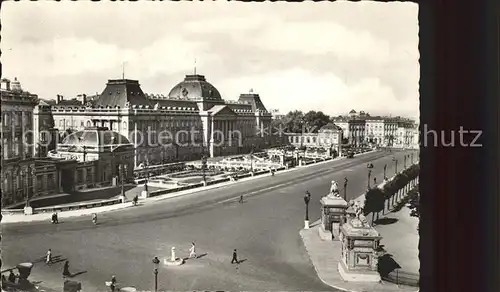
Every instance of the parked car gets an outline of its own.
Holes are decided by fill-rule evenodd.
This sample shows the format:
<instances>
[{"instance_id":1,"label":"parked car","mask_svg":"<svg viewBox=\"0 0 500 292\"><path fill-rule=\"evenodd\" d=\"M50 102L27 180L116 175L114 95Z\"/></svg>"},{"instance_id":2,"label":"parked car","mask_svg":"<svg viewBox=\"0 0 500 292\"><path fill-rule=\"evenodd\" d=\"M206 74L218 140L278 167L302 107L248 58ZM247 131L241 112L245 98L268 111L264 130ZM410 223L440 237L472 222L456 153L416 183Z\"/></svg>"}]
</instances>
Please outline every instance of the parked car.
<instances>
[{"instance_id":1,"label":"parked car","mask_svg":"<svg viewBox=\"0 0 500 292\"><path fill-rule=\"evenodd\" d=\"M354 152L348 152L347 154L347 158L353 158L354 156Z\"/></svg>"}]
</instances>

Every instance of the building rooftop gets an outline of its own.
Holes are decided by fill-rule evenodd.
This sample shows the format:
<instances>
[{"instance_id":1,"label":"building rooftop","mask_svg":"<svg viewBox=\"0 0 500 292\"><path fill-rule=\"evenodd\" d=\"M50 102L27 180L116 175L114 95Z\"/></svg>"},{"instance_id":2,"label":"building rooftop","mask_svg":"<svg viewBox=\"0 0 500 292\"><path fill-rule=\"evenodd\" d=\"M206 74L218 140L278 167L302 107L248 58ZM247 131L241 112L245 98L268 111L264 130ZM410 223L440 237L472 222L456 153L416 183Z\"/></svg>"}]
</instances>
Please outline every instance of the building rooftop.
<instances>
[{"instance_id":1,"label":"building rooftop","mask_svg":"<svg viewBox=\"0 0 500 292\"><path fill-rule=\"evenodd\" d=\"M222 101L222 97L216 87L214 87L211 83L207 82L205 76L196 74L192 75L186 75L183 81L174 86L170 91L167 98L174 99L205 100L218 101Z\"/></svg>"},{"instance_id":2,"label":"building rooftop","mask_svg":"<svg viewBox=\"0 0 500 292\"><path fill-rule=\"evenodd\" d=\"M151 103L145 95L142 90L138 81L137 80L123 79L119 79L115 80L109 80L104 90L95 101L95 106L102 106L104 107L109 106L113 107L118 106L124 108L128 106L137 105L151 105Z\"/></svg>"}]
</instances>

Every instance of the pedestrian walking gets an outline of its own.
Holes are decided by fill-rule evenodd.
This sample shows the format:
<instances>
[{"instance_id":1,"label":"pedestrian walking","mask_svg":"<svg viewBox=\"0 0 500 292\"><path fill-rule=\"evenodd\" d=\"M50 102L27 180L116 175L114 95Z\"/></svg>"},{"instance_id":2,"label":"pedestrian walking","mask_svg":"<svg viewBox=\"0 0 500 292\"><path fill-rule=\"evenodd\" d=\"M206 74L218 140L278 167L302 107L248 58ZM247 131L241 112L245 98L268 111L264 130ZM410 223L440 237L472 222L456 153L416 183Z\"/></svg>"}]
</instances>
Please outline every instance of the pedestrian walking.
<instances>
[{"instance_id":1,"label":"pedestrian walking","mask_svg":"<svg viewBox=\"0 0 500 292\"><path fill-rule=\"evenodd\" d=\"M46 261L45 261L47 265L50 265L52 262L52 256L51 249L48 249L46 256Z\"/></svg>"},{"instance_id":2,"label":"pedestrian walking","mask_svg":"<svg viewBox=\"0 0 500 292\"><path fill-rule=\"evenodd\" d=\"M8 277L8 281L11 283L16 283L16 276L13 272L12 270L11 270Z\"/></svg>"},{"instance_id":3,"label":"pedestrian walking","mask_svg":"<svg viewBox=\"0 0 500 292\"><path fill-rule=\"evenodd\" d=\"M112 292L114 292L116 288L116 285L117 281L115 276L113 275L110 282L110 288Z\"/></svg>"},{"instance_id":4,"label":"pedestrian walking","mask_svg":"<svg viewBox=\"0 0 500 292\"><path fill-rule=\"evenodd\" d=\"M234 248L231 262L231 264L237 263L236 264L240 263L239 262L237 258L237 250L235 249Z\"/></svg>"},{"instance_id":5,"label":"pedestrian walking","mask_svg":"<svg viewBox=\"0 0 500 292\"><path fill-rule=\"evenodd\" d=\"M71 275L71 273L69 271L69 261L66 261L63 268L63 278L68 277L72 276Z\"/></svg>"},{"instance_id":6,"label":"pedestrian walking","mask_svg":"<svg viewBox=\"0 0 500 292\"><path fill-rule=\"evenodd\" d=\"M243 195L240 195L239 203L243 203Z\"/></svg>"},{"instance_id":7,"label":"pedestrian walking","mask_svg":"<svg viewBox=\"0 0 500 292\"><path fill-rule=\"evenodd\" d=\"M374 178L374 185L378 184L377 183L377 180L375 176Z\"/></svg>"},{"instance_id":8,"label":"pedestrian walking","mask_svg":"<svg viewBox=\"0 0 500 292\"><path fill-rule=\"evenodd\" d=\"M191 247L189 251L190 251L189 258L196 258L195 244L193 241Z\"/></svg>"}]
</instances>

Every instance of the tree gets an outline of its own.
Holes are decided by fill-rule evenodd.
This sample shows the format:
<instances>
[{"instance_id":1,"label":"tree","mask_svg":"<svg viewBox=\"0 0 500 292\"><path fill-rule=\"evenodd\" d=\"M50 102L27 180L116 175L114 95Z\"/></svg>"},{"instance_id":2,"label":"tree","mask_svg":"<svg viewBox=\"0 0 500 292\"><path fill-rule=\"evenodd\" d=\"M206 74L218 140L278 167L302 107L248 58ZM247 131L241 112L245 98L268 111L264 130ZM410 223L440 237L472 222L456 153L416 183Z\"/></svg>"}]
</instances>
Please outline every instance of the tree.
<instances>
[{"instance_id":1,"label":"tree","mask_svg":"<svg viewBox=\"0 0 500 292\"><path fill-rule=\"evenodd\" d=\"M304 116L303 112L298 110L294 110L296 111L291 111L288 113L286 115L283 119L286 131L288 132L295 133L302 133L302 127L304 123L304 119L303 121Z\"/></svg>"},{"instance_id":2,"label":"tree","mask_svg":"<svg viewBox=\"0 0 500 292\"><path fill-rule=\"evenodd\" d=\"M387 210L390 210L390 206L391 200L396 192L397 191L396 187L397 187L393 179L390 181L389 181L384 185L383 190L385 199L387 202Z\"/></svg>"},{"instance_id":3,"label":"tree","mask_svg":"<svg viewBox=\"0 0 500 292\"><path fill-rule=\"evenodd\" d=\"M385 196L383 192L380 188L376 187L369 190L368 191L365 195L365 202L363 210L363 212L365 216L369 214L370 213L372 213L372 223L375 222L374 217L376 212L377 216L377 221L379 218L379 212L383 210L385 206Z\"/></svg>"},{"instance_id":4,"label":"tree","mask_svg":"<svg viewBox=\"0 0 500 292\"><path fill-rule=\"evenodd\" d=\"M330 118L327 114L326 116L322 111L313 111L311 110L304 115L304 121L307 128L308 132L315 133L322 127L326 125L330 122Z\"/></svg>"}]
</instances>

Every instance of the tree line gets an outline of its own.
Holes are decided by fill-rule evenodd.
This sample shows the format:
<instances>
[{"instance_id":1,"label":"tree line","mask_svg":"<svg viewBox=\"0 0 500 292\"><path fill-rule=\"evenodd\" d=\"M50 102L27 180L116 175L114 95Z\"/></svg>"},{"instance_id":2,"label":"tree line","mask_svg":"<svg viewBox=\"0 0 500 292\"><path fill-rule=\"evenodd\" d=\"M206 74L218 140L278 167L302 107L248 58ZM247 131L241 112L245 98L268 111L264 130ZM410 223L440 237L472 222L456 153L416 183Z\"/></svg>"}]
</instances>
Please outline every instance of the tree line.
<instances>
[{"instance_id":1,"label":"tree line","mask_svg":"<svg viewBox=\"0 0 500 292\"><path fill-rule=\"evenodd\" d=\"M387 210L390 210L391 206L394 208L396 204L400 203L401 196L404 194L409 194L410 191L414 192L419 190L414 188L419 186L411 184L419 175L420 168L419 163L411 166L395 176L392 180L387 182L382 188L376 187L369 190L368 191L365 196L365 202L363 212L365 216L372 213L372 223L379 219L379 213L385 211L387 204ZM376 215L376 220L373 219Z\"/></svg>"},{"instance_id":2,"label":"tree line","mask_svg":"<svg viewBox=\"0 0 500 292\"><path fill-rule=\"evenodd\" d=\"M306 113L298 110L288 112L283 118L273 120L271 126L275 128L281 128L284 132L295 133L300 133L304 132L309 133L317 133L320 128L332 122L332 118L321 111L314 111L312 110Z\"/></svg>"}]
</instances>

